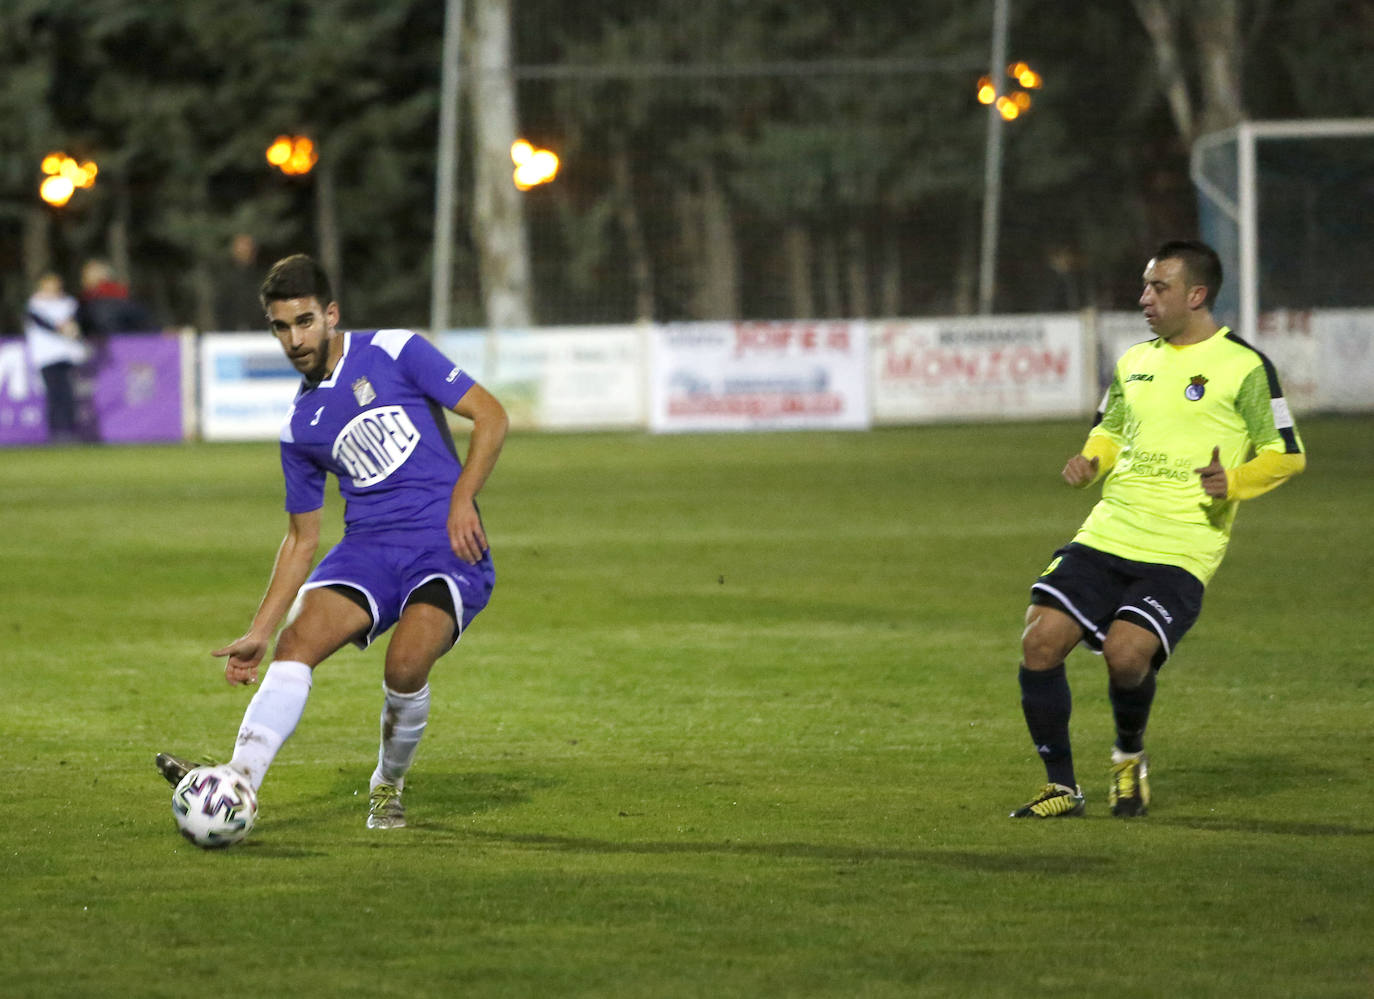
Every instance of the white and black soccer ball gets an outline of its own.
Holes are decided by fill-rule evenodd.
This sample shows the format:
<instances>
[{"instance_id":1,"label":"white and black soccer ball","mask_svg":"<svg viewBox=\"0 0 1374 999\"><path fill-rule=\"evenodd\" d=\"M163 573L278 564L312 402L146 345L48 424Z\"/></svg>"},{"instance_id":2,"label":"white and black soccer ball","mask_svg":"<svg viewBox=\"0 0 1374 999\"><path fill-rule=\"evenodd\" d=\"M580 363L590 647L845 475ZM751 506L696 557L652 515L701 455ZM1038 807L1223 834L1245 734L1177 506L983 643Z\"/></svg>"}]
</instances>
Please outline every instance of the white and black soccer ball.
<instances>
[{"instance_id":1,"label":"white and black soccer ball","mask_svg":"<svg viewBox=\"0 0 1374 999\"><path fill-rule=\"evenodd\" d=\"M188 840L201 848L212 849L228 847L244 839L253 827L258 809L256 793L247 777L227 764L193 768L182 778L172 795L172 809L179 831Z\"/></svg>"}]
</instances>

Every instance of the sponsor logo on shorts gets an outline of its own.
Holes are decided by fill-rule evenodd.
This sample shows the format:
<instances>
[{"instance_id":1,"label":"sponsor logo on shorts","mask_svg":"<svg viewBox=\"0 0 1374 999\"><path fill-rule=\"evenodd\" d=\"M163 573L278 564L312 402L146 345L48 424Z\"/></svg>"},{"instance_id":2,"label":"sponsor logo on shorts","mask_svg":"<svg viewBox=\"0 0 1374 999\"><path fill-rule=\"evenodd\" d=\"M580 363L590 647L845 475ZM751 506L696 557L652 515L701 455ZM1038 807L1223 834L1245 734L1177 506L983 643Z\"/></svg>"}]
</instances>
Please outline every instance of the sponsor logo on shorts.
<instances>
[{"instance_id":1,"label":"sponsor logo on shorts","mask_svg":"<svg viewBox=\"0 0 1374 999\"><path fill-rule=\"evenodd\" d=\"M356 487L362 488L374 485L386 479L405 463L419 446L420 434L402 407L386 406L364 412L349 422L335 439L331 454L344 468Z\"/></svg>"},{"instance_id":2,"label":"sponsor logo on shorts","mask_svg":"<svg viewBox=\"0 0 1374 999\"><path fill-rule=\"evenodd\" d=\"M1172 624L1173 618L1161 602L1150 596L1145 596L1142 600L1156 610L1167 624Z\"/></svg>"}]
</instances>

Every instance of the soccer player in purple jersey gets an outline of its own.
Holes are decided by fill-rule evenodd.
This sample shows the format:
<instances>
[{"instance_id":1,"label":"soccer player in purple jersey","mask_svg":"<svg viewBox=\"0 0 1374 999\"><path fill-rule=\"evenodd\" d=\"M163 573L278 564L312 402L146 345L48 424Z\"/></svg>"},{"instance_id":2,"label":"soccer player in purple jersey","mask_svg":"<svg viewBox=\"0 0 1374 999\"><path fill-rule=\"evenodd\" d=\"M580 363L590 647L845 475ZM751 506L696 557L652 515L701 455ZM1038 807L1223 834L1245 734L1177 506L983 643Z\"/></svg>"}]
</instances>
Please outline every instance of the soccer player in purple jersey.
<instances>
[{"instance_id":1,"label":"soccer player in purple jersey","mask_svg":"<svg viewBox=\"0 0 1374 999\"><path fill-rule=\"evenodd\" d=\"M273 657L243 717L231 761L259 789L273 759L302 717L316 666L349 642L364 647L395 625L385 658L379 757L370 781L368 828L394 828L406 825L402 797L405 778L428 720L430 671L487 603L496 578L475 498L496 465L509 423L501 403L421 336L406 330L342 331L327 275L312 258L298 254L277 262L266 277L260 295L274 334L303 380L280 438L288 525L264 595L246 634L212 653L226 659L225 675L230 685L255 684L273 634L295 603L299 609L277 637ZM336 477L346 505L344 538L312 569L319 542L325 483L329 473ZM446 409L472 421L468 454L460 463L445 418ZM174 785L195 763L164 753L157 756L158 770Z\"/></svg>"}]
</instances>

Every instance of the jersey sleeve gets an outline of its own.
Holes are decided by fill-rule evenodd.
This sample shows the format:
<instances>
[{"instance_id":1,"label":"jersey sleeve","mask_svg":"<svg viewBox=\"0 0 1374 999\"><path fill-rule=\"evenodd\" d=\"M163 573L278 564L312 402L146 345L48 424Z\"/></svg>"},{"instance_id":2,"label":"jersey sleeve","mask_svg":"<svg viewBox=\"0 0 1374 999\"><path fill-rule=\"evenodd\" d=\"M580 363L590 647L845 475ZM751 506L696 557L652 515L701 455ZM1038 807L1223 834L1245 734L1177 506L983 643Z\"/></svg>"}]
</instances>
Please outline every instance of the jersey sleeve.
<instances>
[{"instance_id":1,"label":"jersey sleeve","mask_svg":"<svg viewBox=\"0 0 1374 999\"><path fill-rule=\"evenodd\" d=\"M1305 469L1306 459L1304 447L1279 386L1279 381L1271 363L1261 355L1261 362L1245 378L1237 394L1236 407L1246 426L1255 454L1250 460L1228 471L1227 499L1250 499L1268 492Z\"/></svg>"},{"instance_id":2,"label":"jersey sleeve","mask_svg":"<svg viewBox=\"0 0 1374 999\"><path fill-rule=\"evenodd\" d=\"M1094 417L1094 422L1081 452L1088 459L1098 458L1098 472L1093 481L1099 481L1112 469L1124 446L1126 410L1118 366Z\"/></svg>"},{"instance_id":3,"label":"jersey sleeve","mask_svg":"<svg viewBox=\"0 0 1374 999\"><path fill-rule=\"evenodd\" d=\"M285 483L285 509L289 514L303 513L319 509L323 506L326 477L326 471L290 443L282 442L281 447L281 462Z\"/></svg>"},{"instance_id":4,"label":"jersey sleeve","mask_svg":"<svg viewBox=\"0 0 1374 999\"><path fill-rule=\"evenodd\" d=\"M437 347L421 336L412 334L405 342L397 356L397 362L407 378L427 396L448 409L452 409L475 382L473 378L447 358Z\"/></svg>"},{"instance_id":5,"label":"jersey sleeve","mask_svg":"<svg viewBox=\"0 0 1374 999\"><path fill-rule=\"evenodd\" d=\"M1256 452L1271 451L1300 455L1304 449L1273 368L1269 361L1261 355L1261 362L1245 378L1237 394L1236 407L1246 426L1248 435Z\"/></svg>"},{"instance_id":6,"label":"jersey sleeve","mask_svg":"<svg viewBox=\"0 0 1374 999\"><path fill-rule=\"evenodd\" d=\"M1125 436L1126 409L1119 365L1114 372L1112 381L1102 399L1095 415L1090 435L1103 435L1114 441L1118 448L1124 446Z\"/></svg>"}]
</instances>

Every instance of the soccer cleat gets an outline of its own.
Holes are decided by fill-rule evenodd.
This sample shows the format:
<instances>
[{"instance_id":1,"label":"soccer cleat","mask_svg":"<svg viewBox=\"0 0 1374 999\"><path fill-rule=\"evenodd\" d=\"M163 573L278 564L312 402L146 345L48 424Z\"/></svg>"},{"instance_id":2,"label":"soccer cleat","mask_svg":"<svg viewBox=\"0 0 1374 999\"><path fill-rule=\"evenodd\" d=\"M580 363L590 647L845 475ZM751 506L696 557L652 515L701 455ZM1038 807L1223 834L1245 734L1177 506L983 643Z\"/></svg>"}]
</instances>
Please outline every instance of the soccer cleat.
<instances>
[{"instance_id":1,"label":"soccer cleat","mask_svg":"<svg viewBox=\"0 0 1374 999\"><path fill-rule=\"evenodd\" d=\"M1143 753L1125 756L1114 749L1108 800L1113 815L1126 818L1146 815L1150 798L1148 778L1148 756Z\"/></svg>"},{"instance_id":2,"label":"soccer cleat","mask_svg":"<svg viewBox=\"0 0 1374 999\"><path fill-rule=\"evenodd\" d=\"M1085 799L1078 787L1070 788L1062 784L1048 783L1036 797L1009 815L1014 818L1056 818L1082 815L1085 810Z\"/></svg>"},{"instance_id":3,"label":"soccer cleat","mask_svg":"<svg viewBox=\"0 0 1374 999\"><path fill-rule=\"evenodd\" d=\"M174 787L178 786L182 780L189 771L205 764L201 762L187 760L167 753L158 753L156 757L156 766L159 772L168 783Z\"/></svg>"},{"instance_id":4,"label":"soccer cleat","mask_svg":"<svg viewBox=\"0 0 1374 999\"><path fill-rule=\"evenodd\" d=\"M367 828L375 829L398 828L406 826L405 811L401 797L402 791L394 785L383 783L378 785L370 791Z\"/></svg>"}]
</instances>

